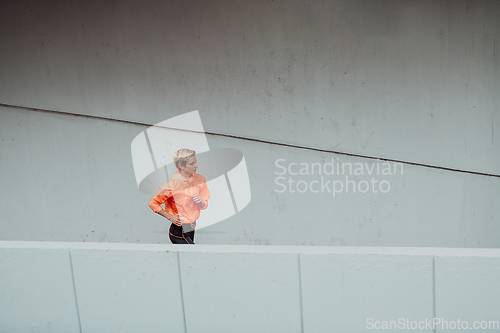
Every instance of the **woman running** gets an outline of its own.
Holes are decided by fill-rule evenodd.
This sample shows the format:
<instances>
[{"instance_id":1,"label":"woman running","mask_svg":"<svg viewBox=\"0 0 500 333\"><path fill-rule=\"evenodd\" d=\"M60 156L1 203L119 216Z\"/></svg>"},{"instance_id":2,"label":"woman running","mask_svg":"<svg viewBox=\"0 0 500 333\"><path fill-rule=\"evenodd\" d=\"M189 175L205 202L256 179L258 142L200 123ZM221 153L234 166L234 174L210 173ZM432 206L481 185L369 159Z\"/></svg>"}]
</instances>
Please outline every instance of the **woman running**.
<instances>
[{"instance_id":1,"label":"woman running","mask_svg":"<svg viewBox=\"0 0 500 333\"><path fill-rule=\"evenodd\" d=\"M205 210L208 206L208 201L210 194L204 177L196 173L197 167L196 152L189 149L180 149L175 153L173 158L177 171L170 179L170 181L162 185L159 190L154 194L149 203L149 207L155 212L166 218L172 223L169 230L169 235L170 241L174 244L194 244L194 237L196 222L200 215L200 210ZM165 209L162 208L161 204L165 204Z\"/></svg>"}]
</instances>

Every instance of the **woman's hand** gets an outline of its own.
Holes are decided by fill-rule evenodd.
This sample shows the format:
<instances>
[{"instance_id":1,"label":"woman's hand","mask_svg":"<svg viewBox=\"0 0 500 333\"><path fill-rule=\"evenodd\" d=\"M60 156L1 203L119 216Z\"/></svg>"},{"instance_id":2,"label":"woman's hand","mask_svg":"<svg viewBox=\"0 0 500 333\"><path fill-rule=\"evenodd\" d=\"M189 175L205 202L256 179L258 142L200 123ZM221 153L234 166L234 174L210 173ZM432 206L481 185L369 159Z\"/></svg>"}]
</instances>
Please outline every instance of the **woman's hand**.
<instances>
[{"instance_id":1,"label":"woman's hand","mask_svg":"<svg viewBox=\"0 0 500 333\"><path fill-rule=\"evenodd\" d=\"M179 214L177 214L172 216L169 219L172 223L178 226L182 226L183 219L182 218L183 215Z\"/></svg>"},{"instance_id":2,"label":"woman's hand","mask_svg":"<svg viewBox=\"0 0 500 333\"><path fill-rule=\"evenodd\" d=\"M198 194L197 194L192 197L192 200L200 206L200 208L204 208L206 204L205 203Z\"/></svg>"},{"instance_id":3,"label":"woman's hand","mask_svg":"<svg viewBox=\"0 0 500 333\"><path fill-rule=\"evenodd\" d=\"M181 226L183 221L182 216L184 215L179 214L175 215L171 215L162 209L158 213L167 219L174 224L178 226Z\"/></svg>"}]
</instances>

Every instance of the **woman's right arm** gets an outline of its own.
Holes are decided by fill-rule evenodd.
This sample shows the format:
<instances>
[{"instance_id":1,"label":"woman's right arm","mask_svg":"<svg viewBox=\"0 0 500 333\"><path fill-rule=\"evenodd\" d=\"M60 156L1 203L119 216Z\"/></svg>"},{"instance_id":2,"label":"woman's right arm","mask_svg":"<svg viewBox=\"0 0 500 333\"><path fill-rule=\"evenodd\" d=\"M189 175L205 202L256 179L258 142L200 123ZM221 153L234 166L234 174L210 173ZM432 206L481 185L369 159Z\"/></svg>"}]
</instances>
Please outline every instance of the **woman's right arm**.
<instances>
[{"instance_id":1,"label":"woman's right arm","mask_svg":"<svg viewBox=\"0 0 500 333\"><path fill-rule=\"evenodd\" d=\"M166 189L161 189L154 194L150 200L149 206L154 212L159 214L166 218L171 222L176 225L181 226L182 222L181 215L177 214L178 215L172 215L166 212L161 206L161 204L166 203L167 199L173 194L169 188L164 188Z\"/></svg>"}]
</instances>

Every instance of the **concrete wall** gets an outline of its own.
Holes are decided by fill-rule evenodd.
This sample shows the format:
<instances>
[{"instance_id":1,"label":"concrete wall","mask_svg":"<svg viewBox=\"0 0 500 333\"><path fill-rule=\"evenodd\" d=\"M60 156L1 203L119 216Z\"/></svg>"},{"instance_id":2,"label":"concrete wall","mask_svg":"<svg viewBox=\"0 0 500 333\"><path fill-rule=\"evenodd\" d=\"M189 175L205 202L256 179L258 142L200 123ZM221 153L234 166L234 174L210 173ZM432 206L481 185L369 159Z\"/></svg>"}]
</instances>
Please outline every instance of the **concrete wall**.
<instances>
[{"instance_id":1,"label":"concrete wall","mask_svg":"<svg viewBox=\"0 0 500 333\"><path fill-rule=\"evenodd\" d=\"M497 226L500 215L496 198L500 195L499 110L497 96L500 92L498 64L499 44L494 42L500 31L500 7L496 1L161 1L125 2L52 1L45 3L23 0L0 3L0 173L3 179L0 194L0 238L6 240L168 243L168 224L146 206L150 196L137 191L129 148L134 137L151 125L192 110L199 110L211 148L236 148L245 153L253 199L242 212L196 233L199 244L499 247L500 237ZM315 194L321 184L321 175L290 175L301 170L300 163L330 163L333 157L335 163L362 163L366 175L351 175L350 181L384 183L386 193L343 191L332 196L332 181L345 182L345 175L323 175L329 189ZM377 157L403 163L403 173L367 175L368 169L385 166ZM277 164L289 168L284 175Z\"/></svg>"},{"instance_id":2,"label":"concrete wall","mask_svg":"<svg viewBox=\"0 0 500 333\"><path fill-rule=\"evenodd\" d=\"M187 247L169 245L77 243L23 242L2 241L0 245L0 332L165 332L367 332L395 321L400 331L407 329L400 325L420 325L421 332L447 331L446 327L466 321L469 329L475 325L498 325L500 251L496 249L380 248L358 247L319 247L201 246ZM437 319L442 320L430 329L423 324Z\"/></svg>"}]
</instances>

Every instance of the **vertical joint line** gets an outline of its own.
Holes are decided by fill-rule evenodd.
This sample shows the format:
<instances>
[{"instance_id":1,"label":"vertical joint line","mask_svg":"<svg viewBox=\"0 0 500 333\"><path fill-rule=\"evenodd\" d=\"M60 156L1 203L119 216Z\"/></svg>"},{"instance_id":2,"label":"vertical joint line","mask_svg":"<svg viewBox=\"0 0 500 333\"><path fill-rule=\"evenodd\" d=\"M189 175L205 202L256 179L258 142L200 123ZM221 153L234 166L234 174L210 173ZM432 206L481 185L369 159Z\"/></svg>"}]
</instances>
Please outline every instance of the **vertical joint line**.
<instances>
[{"instance_id":1,"label":"vertical joint line","mask_svg":"<svg viewBox=\"0 0 500 333\"><path fill-rule=\"evenodd\" d=\"M69 253L70 263L72 280L73 284L74 293L75 297L77 314L79 329L80 329L80 333L82 333L82 329L80 315L78 301L76 286L75 278L74 274L72 258L72 251L70 248Z\"/></svg>"},{"instance_id":2,"label":"vertical joint line","mask_svg":"<svg viewBox=\"0 0 500 333\"><path fill-rule=\"evenodd\" d=\"M432 286L433 304L433 321L435 317L436 319L436 290L435 271L435 256L433 256L432 259ZM436 333L436 328L434 325L433 329L433 333Z\"/></svg>"},{"instance_id":3,"label":"vertical joint line","mask_svg":"<svg viewBox=\"0 0 500 333\"><path fill-rule=\"evenodd\" d=\"M177 256L178 270L180 287L181 301L183 317L185 332L186 333L187 333L187 327L185 311L184 298L183 294L182 279L181 273L180 262L179 252L177 252Z\"/></svg>"},{"instance_id":4,"label":"vertical joint line","mask_svg":"<svg viewBox=\"0 0 500 333\"><path fill-rule=\"evenodd\" d=\"M298 274L299 290L299 294L300 312L301 332L304 333L304 329L303 302L302 282L301 273L302 272L301 267L301 259L300 252L297 256L298 260Z\"/></svg>"}]
</instances>

